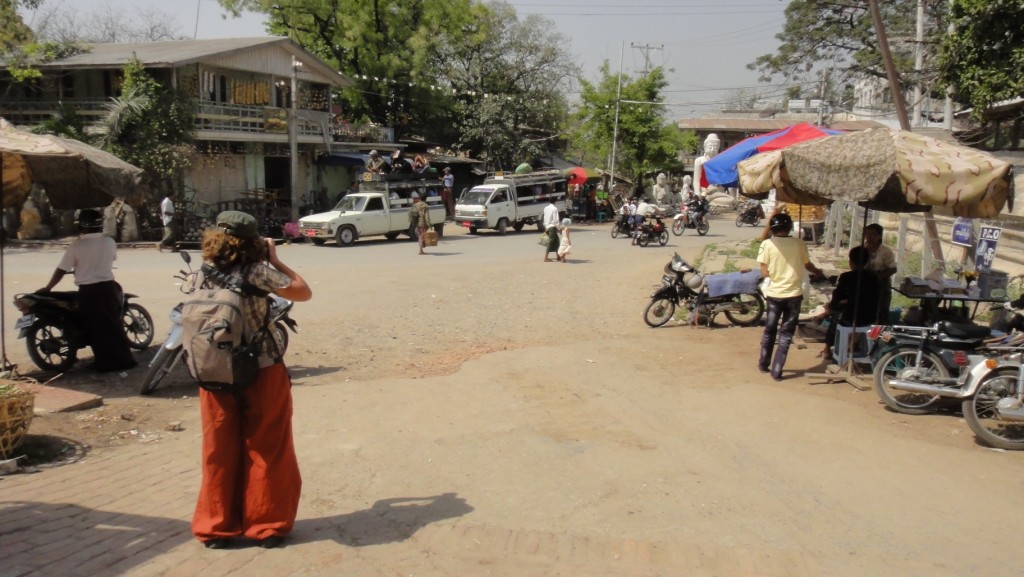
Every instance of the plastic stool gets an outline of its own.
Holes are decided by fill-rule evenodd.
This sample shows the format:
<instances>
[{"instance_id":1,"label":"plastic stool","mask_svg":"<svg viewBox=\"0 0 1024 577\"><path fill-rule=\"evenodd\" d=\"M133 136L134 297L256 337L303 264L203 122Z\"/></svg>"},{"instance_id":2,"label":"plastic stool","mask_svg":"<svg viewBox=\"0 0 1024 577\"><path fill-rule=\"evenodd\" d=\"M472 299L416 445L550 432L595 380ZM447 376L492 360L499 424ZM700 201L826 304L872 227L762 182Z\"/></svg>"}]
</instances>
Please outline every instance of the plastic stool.
<instances>
[{"instance_id":1,"label":"plastic stool","mask_svg":"<svg viewBox=\"0 0 1024 577\"><path fill-rule=\"evenodd\" d=\"M840 366L846 364L850 338L850 334L866 335L870 330L872 326L861 326L855 327L840 325L836 325L836 340L833 347L833 355L837 364ZM868 351L866 336L857 336L853 348L853 361L856 363L870 363L870 357L866 356Z\"/></svg>"},{"instance_id":2,"label":"plastic stool","mask_svg":"<svg viewBox=\"0 0 1024 577\"><path fill-rule=\"evenodd\" d=\"M605 211L601 210L596 212L596 218L598 223L604 223L607 218L607 214Z\"/></svg>"}]
</instances>

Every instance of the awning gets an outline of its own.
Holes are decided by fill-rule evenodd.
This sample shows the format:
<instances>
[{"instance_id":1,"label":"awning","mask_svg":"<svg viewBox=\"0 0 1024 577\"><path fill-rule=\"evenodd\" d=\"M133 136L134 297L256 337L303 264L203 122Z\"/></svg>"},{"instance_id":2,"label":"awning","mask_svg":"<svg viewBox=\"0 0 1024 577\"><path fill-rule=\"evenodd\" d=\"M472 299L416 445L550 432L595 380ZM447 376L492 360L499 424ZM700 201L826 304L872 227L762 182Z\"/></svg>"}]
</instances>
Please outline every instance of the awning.
<instances>
[{"instance_id":1,"label":"awning","mask_svg":"<svg viewBox=\"0 0 1024 577\"><path fill-rule=\"evenodd\" d=\"M322 155L317 158L317 165L334 166L360 166L365 165L368 155L355 152L333 152L335 153Z\"/></svg>"}]
</instances>

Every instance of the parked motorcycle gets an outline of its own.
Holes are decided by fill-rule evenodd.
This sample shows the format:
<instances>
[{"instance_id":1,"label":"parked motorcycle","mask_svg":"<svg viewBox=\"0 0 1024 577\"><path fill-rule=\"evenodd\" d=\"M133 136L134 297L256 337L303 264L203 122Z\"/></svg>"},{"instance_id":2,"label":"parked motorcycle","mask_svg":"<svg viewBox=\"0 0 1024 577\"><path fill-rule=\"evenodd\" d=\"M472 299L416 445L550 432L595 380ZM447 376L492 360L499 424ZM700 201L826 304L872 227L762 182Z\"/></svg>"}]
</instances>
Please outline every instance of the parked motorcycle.
<instances>
[{"instance_id":1,"label":"parked motorcycle","mask_svg":"<svg viewBox=\"0 0 1024 577\"><path fill-rule=\"evenodd\" d=\"M170 315L171 327L163 343L150 363L139 390L140 395L150 395L166 375L172 371L182 357L183 349L182 303L178 303L172 310ZM281 355L285 355L289 342L288 329L297 333L297 323L288 316L294 302L270 293L267 297L270 301L270 326L275 335L277 342L281 343ZM195 289L197 273L190 265L191 259L189 253L182 251L180 253L189 270L180 270L174 278L181 280L180 290L185 294L191 294Z\"/></svg>"},{"instance_id":2,"label":"parked motorcycle","mask_svg":"<svg viewBox=\"0 0 1024 577\"><path fill-rule=\"evenodd\" d=\"M635 234L636 243L642 247L646 247L652 240L656 240L661 246L665 246L669 239L669 233L660 216L656 215L647 218L639 227Z\"/></svg>"},{"instance_id":3,"label":"parked motorcycle","mask_svg":"<svg viewBox=\"0 0 1024 577\"><path fill-rule=\"evenodd\" d=\"M756 282L751 292L733 293L711 296L708 285L710 277L723 275L702 275L698 269L686 262L677 252L665 266L661 286L650 296L651 300L644 312L644 322L652 327L659 327L667 323L674 315L677 307L682 307L709 325L713 324L714 320L718 313L723 313L733 324L741 326L754 326L761 320L765 310L765 301Z\"/></svg>"},{"instance_id":4,"label":"parked motorcycle","mask_svg":"<svg viewBox=\"0 0 1024 577\"><path fill-rule=\"evenodd\" d=\"M709 223L707 219L708 208L706 199L696 198L687 202L682 205L678 214L674 216L673 221L672 232L677 236L682 235L687 228L696 230L700 236L706 235L709 231Z\"/></svg>"},{"instance_id":5,"label":"parked motorcycle","mask_svg":"<svg viewBox=\"0 0 1024 577\"><path fill-rule=\"evenodd\" d=\"M29 357L43 371L65 372L77 362L77 351L89 345L84 327L78 314L79 302L77 291L54 291L46 293L24 293L15 295L14 304L22 314L15 326L19 331L18 338L25 338ZM122 318L125 332L131 348L138 351L145 350L153 340L154 332L152 317L145 308L131 300L139 297L135 294L123 293Z\"/></svg>"},{"instance_id":6,"label":"parked motorcycle","mask_svg":"<svg viewBox=\"0 0 1024 577\"><path fill-rule=\"evenodd\" d=\"M979 440L996 448L1012 450L1024 450L1024 335L1016 332L1007 344L989 346L978 355L972 355L971 367L961 387L962 413L969 426Z\"/></svg>"},{"instance_id":7,"label":"parked motorcycle","mask_svg":"<svg viewBox=\"0 0 1024 577\"><path fill-rule=\"evenodd\" d=\"M876 342L874 370L874 387L881 400L891 409L901 413L916 415L930 413L943 398L962 398L962 380L970 363L969 354L983 346L985 338L991 335L990 328L967 322L942 321L930 326L873 326L867 337Z\"/></svg>"},{"instance_id":8,"label":"parked motorcycle","mask_svg":"<svg viewBox=\"0 0 1024 577\"><path fill-rule=\"evenodd\" d=\"M736 226L741 227L745 224L749 224L755 227L760 226L761 221L765 218L765 213L759 200L750 199L740 211L736 221Z\"/></svg>"}]
</instances>

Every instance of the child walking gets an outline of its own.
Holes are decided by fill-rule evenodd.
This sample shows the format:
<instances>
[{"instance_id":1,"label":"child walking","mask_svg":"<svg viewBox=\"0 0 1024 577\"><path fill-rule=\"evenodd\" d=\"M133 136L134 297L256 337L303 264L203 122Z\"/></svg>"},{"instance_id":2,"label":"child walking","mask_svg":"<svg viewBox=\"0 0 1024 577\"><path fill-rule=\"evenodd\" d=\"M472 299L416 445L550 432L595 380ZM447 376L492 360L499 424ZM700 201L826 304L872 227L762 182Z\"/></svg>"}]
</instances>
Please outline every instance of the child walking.
<instances>
[{"instance_id":1,"label":"child walking","mask_svg":"<svg viewBox=\"0 0 1024 577\"><path fill-rule=\"evenodd\" d=\"M564 263L567 262L567 257L571 252L571 240L570 231L571 219L565 217L561 222L561 229L559 246L557 252L557 260Z\"/></svg>"}]
</instances>

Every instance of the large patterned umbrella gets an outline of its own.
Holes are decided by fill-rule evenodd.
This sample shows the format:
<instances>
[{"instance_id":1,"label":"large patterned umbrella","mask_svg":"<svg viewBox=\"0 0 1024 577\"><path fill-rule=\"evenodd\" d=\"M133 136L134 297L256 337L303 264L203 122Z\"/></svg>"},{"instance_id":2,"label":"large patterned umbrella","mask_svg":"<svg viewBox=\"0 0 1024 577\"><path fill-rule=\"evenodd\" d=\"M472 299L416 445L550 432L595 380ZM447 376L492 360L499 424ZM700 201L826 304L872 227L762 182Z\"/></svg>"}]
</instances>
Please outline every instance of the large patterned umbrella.
<instances>
[{"instance_id":1,"label":"large patterned umbrella","mask_svg":"<svg viewBox=\"0 0 1024 577\"><path fill-rule=\"evenodd\" d=\"M897 212L926 211L935 206L949 207L956 216L971 218L994 218L1008 202L1012 208L1012 166L985 152L910 132L877 128L819 139L753 157L737 164L741 193L754 198L764 198L773 187L778 201L799 204L827 204L836 200L856 202L870 209Z\"/></svg>"},{"instance_id":2,"label":"large patterned umbrella","mask_svg":"<svg viewBox=\"0 0 1024 577\"><path fill-rule=\"evenodd\" d=\"M104 151L78 141L49 135L37 135L16 128L0 117L0 152L3 158L2 168L3 206L21 206L34 183L43 187L53 208L68 209L105 206L116 196L132 201L139 199L143 192L141 181L142 170Z\"/></svg>"},{"instance_id":3,"label":"large patterned umbrella","mask_svg":"<svg viewBox=\"0 0 1024 577\"><path fill-rule=\"evenodd\" d=\"M801 123L772 132L747 138L723 151L703 164L700 186L718 185L729 187L736 187L738 183L737 163L757 154L782 149L809 140L842 133L842 131L821 128L807 123Z\"/></svg>"}]
</instances>

